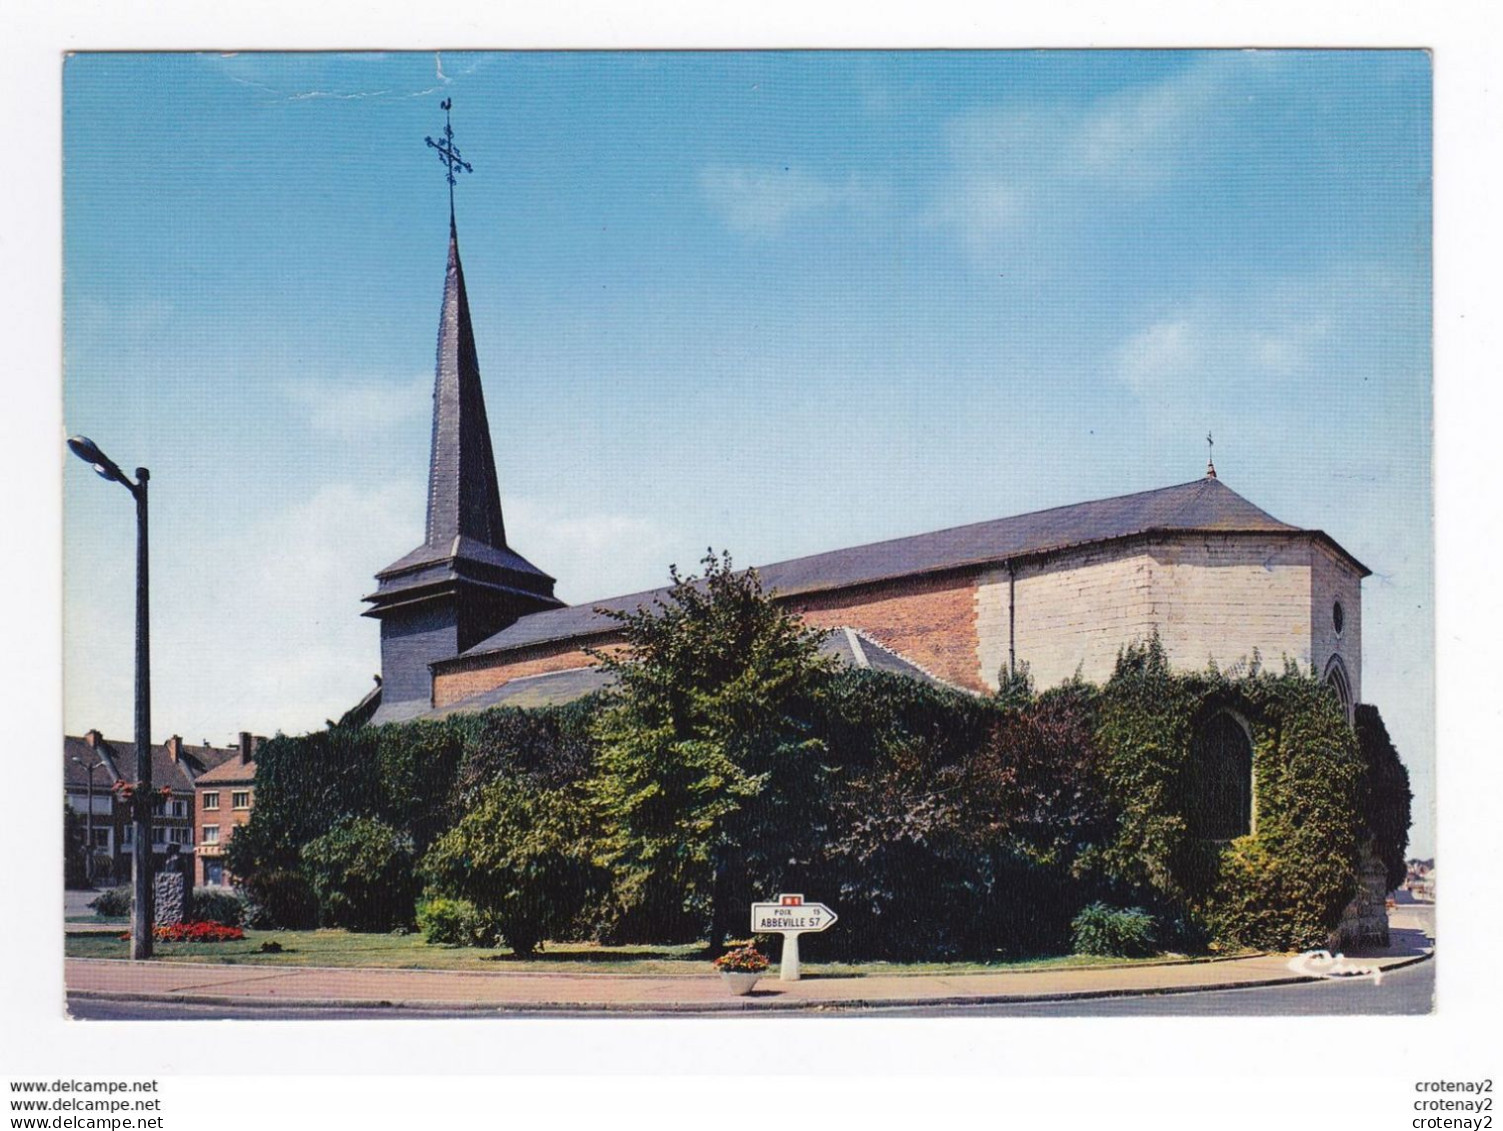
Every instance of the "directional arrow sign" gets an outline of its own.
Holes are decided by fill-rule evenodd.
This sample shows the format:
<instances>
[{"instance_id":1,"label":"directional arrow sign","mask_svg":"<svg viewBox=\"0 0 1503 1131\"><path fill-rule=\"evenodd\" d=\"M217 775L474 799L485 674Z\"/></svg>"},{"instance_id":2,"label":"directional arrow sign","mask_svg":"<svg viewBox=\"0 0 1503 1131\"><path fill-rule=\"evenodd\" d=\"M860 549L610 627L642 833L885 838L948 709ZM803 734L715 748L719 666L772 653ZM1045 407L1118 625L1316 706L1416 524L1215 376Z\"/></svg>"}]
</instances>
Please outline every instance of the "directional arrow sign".
<instances>
[{"instance_id":1,"label":"directional arrow sign","mask_svg":"<svg viewBox=\"0 0 1503 1131\"><path fill-rule=\"evenodd\" d=\"M800 894L781 894L776 902L752 903L751 908L751 930L755 933L782 933L784 941L780 972L781 981L795 981L800 979L800 966L798 939L802 933L824 931L837 921L837 914L821 903L806 903Z\"/></svg>"},{"instance_id":2,"label":"directional arrow sign","mask_svg":"<svg viewBox=\"0 0 1503 1131\"><path fill-rule=\"evenodd\" d=\"M803 903L801 896L798 903L783 902L789 897L781 897L779 902L755 903L751 905L751 930L755 933L787 933L818 932L826 930L837 921L838 915L825 905L818 903Z\"/></svg>"}]
</instances>

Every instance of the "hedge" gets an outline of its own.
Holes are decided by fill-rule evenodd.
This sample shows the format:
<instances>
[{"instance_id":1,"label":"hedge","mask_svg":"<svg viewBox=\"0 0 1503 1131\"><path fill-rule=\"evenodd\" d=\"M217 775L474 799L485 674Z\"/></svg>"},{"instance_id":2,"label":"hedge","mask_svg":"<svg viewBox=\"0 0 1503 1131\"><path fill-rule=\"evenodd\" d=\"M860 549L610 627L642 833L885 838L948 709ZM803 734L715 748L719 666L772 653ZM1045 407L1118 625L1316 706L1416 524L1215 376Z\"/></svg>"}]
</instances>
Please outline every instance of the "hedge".
<instances>
[{"instance_id":1,"label":"hedge","mask_svg":"<svg viewBox=\"0 0 1503 1131\"><path fill-rule=\"evenodd\" d=\"M1076 681L1037 695L1024 678L1008 680L1005 694L990 699L869 669L822 672L788 703L789 731L819 763L799 778L798 837L772 836L796 823L758 797L727 873L749 877L728 905L733 925L751 898L803 890L838 908L841 926L805 941L810 958L874 956L917 958L1063 952L1071 943L1072 923L1087 906L1140 907L1154 919L1160 946L1322 946L1354 889L1358 855L1371 843L1391 870L1401 865L1411 803L1406 775L1375 709L1358 707L1354 731L1328 688L1298 669L1172 672L1157 639L1124 649L1112 678L1100 688ZM466 898L488 916L511 905L513 943L523 950L557 931L622 941L688 941L711 932L708 888L685 891L669 872L638 869L631 894L584 872L610 860L611 810L595 803L613 764L600 760L598 722L609 698L593 697L566 707L497 710L436 722L335 729L299 738L276 737L258 751L258 797L252 820L231 840L229 867L245 879L258 919L286 925L307 919L310 901L325 921L390 922L413 913L411 874L393 866L401 914L368 916L330 844L305 848L357 820L381 824L391 857L422 862L433 898ZM1248 736L1252 777L1250 827L1222 840L1199 835L1197 736L1214 727ZM555 869L568 878L547 907L551 885L530 879ZM512 832L499 837L475 823L483 810ZM537 805L545 841L523 842Z\"/></svg>"}]
</instances>

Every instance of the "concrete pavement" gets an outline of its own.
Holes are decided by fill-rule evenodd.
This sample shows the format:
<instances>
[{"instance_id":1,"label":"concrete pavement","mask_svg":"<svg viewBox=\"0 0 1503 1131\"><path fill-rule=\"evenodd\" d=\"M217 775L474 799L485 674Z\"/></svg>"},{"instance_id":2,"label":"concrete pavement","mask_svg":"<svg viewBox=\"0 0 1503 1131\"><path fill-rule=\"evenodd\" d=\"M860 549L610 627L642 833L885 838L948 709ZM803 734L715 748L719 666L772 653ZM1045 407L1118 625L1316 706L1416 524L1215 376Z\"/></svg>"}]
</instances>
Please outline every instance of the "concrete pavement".
<instances>
[{"instance_id":1,"label":"concrete pavement","mask_svg":"<svg viewBox=\"0 0 1503 1131\"><path fill-rule=\"evenodd\" d=\"M732 995L714 971L685 976L296 967L78 959L64 963L69 998L280 1007L392 1008L540 1012L696 1013L978 1005L1179 993L1292 984L1320 980L1290 968L1289 956L1266 955L1236 959L1098 968L943 974L891 974L856 976L810 976L798 982L780 982L773 971L746 998ZM1433 929L1427 916L1400 909L1393 916L1392 945L1359 961L1389 971L1424 960L1432 954Z\"/></svg>"},{"instance_id":2,"label":"concrete pavement","mask_svg":"<svg viewBox=\"0 0 1503 1131\"><path fill-rule=\"evenodd\" d=\"M856 977L810 977L790 983L767 977L749 997L733 997L713 971L700 976L646 976L551 973L511 973L246 966L75 959L65 963L69 997L291 1007L364 1006L552 1012L732 1012L1001 1003L1193 992L1308 982L1316 979L1290 970L1288 956L1261 956L1223 961L1083 969L960 974L875 975ZM1426 952L1388 954L1361 960L1389 971L1425 959Z\"/></svg>"}]
</instances>

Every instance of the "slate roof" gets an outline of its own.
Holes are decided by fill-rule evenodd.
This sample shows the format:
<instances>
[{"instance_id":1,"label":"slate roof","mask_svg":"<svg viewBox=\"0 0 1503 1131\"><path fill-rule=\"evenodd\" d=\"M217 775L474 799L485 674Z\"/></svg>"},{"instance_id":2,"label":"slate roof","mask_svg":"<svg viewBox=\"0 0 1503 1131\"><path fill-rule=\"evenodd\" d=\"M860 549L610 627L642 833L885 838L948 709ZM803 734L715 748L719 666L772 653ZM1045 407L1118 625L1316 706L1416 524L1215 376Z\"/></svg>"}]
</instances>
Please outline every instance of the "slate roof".
<instances>
[{"instance_id":1,"label":"slate roof","mask_svg":"<svg viewBox=\"0 0 1503 1131\"><path fill-rule=\"evenodd\" d=\"M442 719L454 715L474 713L500 706L531 708L567 703L609 687L613 681L612 675L601 667L585 667L516 678L498 687L416 717L428 720ZM827 631L820 645L820 652L845 666L889 672L932 683L942 682L918 665L854 628L842 627Z\"/></svg>"},{"instance_id":2,"label":"slate roof","mask_svg":"<svg viewBox=\"0 0 1503 1131\"><path fill-rule=\"evenodd\" d=\"M1323 541L1366 576L1370 571L1321 531L1306 531L1275 519L1215 478L1208 477L1176 486L1061 507L804 557L757 568L765 587L783 597L858 586L899 578L1041 556L1075 547L1144 535L1177 532L1248 532L1307 534ZM596 609L632 612L667 594L667 587L529 614L462 653L461 659L540 644L606 635L614 631L617 624Z\"/></svg>"},{"instance_id":3,"label":"slate roof","mask_svg":"<svg viewBox=\"0 0 1503 1131\"><path fill-rule=\"evenodd\" d=\"M380 584L376 597L387 597L401 591L453 580L473 564L472 579L535 595L551 596L553 579L507 546L496 469L455 225L451 219L448 259L436 351L433 417L425 542L377 574Z\"/></svg>"},{"instance_id":4,"label":"slate roof","mask_svg":"<svg viewBox=\"0 0 1503 1131\"><path fill-rule=\"evenodd\" d=\"M99 747L91 747L83 736L65 736L63 754L64 782L65 790L82 792L88 789L88 765L91 761L103 765L104 771L95 770L94 791L108 791L115 780L136 781L135 743L101 738ZM184 744L180 760L173 760L165 745L153 745L151 749L153 789L169 785L175 791L191 793L196 779L238 755L238 751L232 747L192 746Z\"/></svg>"}]
</instances>

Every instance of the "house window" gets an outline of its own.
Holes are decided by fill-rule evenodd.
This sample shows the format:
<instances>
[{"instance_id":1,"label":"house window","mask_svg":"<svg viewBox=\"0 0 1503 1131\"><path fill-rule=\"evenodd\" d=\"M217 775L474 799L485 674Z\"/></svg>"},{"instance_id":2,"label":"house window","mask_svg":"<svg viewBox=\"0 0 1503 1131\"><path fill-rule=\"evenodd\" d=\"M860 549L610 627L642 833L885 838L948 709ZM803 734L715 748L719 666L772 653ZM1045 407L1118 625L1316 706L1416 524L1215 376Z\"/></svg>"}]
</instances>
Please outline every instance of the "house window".
<instances>
[{"instance_id":1,"label":"house window","mask_svg":"<svg viewBox=\"0 0 1503 1131\"><path fill-rule=\"evenodd\" d=\"M122 848L131 848L134 844L134 828L133 824L125 824L122 829L122 833L121 842Z\"/></svg>"},{"instance_id":2,"label":"house window","mask_svg":"<svg viewBox=\"0 0 1503 1131\"><path fill-rule=\"evenodd\" d=\"M152 830L152 845L165 845L167 842L167 829L162 826L154 826Z\"/></svg>"},{"instance_id":3,"label":"house window","mask_svg":"<svg viewBox=\"0 0 1503 1131\"><path fill-rule=\"evenodd\" d=\"M172 817L182 818L188 816L186 800L173 800L171 804L172 812Z\"/></svg>"},{"instance_id":4,"label":"house window","mask_svg":"<svg viewBox=\"0 0 1503 1131\"><path fill-rule=\"evenodd\" d=\"M1332 620L1334 631L1338 637L1343 633L1345 618L1344 609L1340 601L1336 601L1333 605L1332 614Z\"/></svg>"},{"instance_id":5,"label":"house window","mask_svg":"<svg viewBox=\"0 0 1503 1131\"><path fill-rule=\"evenodd\" d=\"M107 852L110 847L110 830L107 828L94 828L92 831L92 841L93 847L97 850L103 850Z\"/></svg>"},{"instance_id":6,"label":"house window","mask_svg":"<svg viewBox=\"0 0 1503 1131\"><path fill-rule=\"evenodd\" d=\"M218 810L220 806L220 796L218 791L203 793L202 797L204 810Z\"/></svg>"},{"instance_id":7,"label":"house window","mask_svg":"<svg viewBox=\"0 0 1503 1131\"><path fill-rule=\"evenodd\" d=\"M212 859L205 862L204 870L205 884L215 886L224 885L224 866L222 861Z\"/></svg>"},{"instance_id":8,"label":"house window","mask_svg":"<svg viewBox=\"0 0 1503 1131\"><path fill-rule=\"evenodd\" d=\"M1252 746L1247 733L1239 721L1227 711L1218 711L1204 721L1192 742L1187 817L1192 835L1206 840L1229 840L1250 833L1252 820Z\"/></svg>"},{"instance_id":9,"label":"house window","mask_svg":"<svg viewBox=\"0 0 1503 1131\"><path fill-rule=\"evenodd\" d=\"M153 816L161 816L165 815L166 809L166 800L159 797L153 799L151 810Z\"/></svg>"},{"instance_id":10,"label":"house window","mask_svg":"<svg viewBox=\"0 0 1503 1131\"><path fill-rule=\"evenodd\" d=\"M175 827L168 830L170 843L185 846L191 846L193 842L192 837L192 829L184 827Z\"/></svg>"},{"instance_id":11,"label":"house window","mask_svg":"<svg viewBox=\"0 0 1503 1131\"><path fill-rule=\"evenodd\" d=\"M232 807L237 810L250 808L250 791L232 791Z\"/></svg>"},{"instance_id":12,"label":"house window","mask_svg":"<svg viewBox=\"0 0 1503 1131\"><path fill-rule=\"evenodd\" d=\"M220 829L219 826L207 825L202 827L202 843L206 845L217 844L219 840Z\"/></svg>"}]
</instances>

